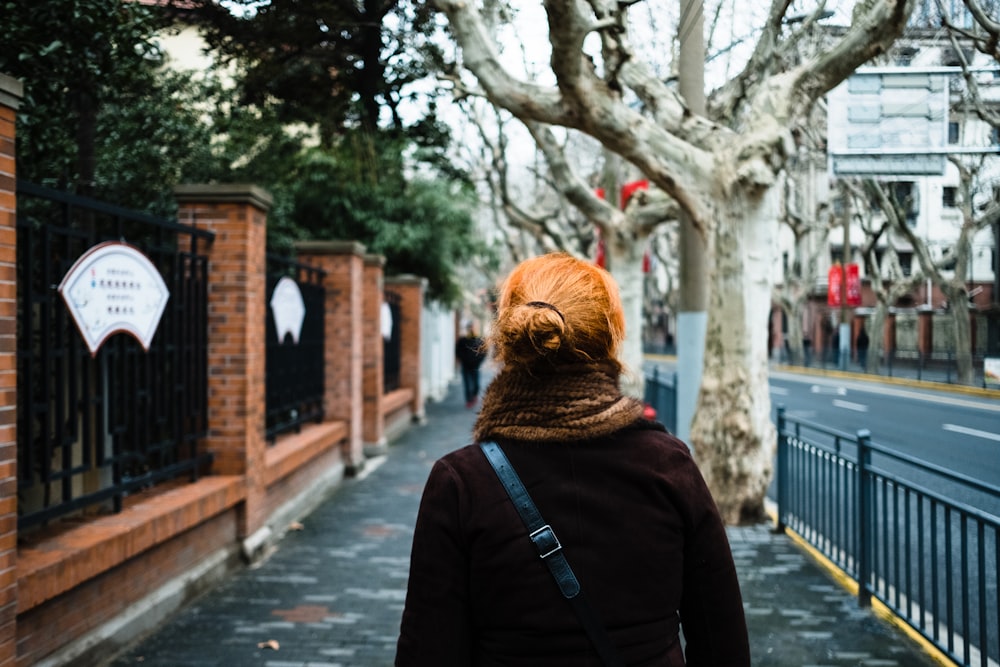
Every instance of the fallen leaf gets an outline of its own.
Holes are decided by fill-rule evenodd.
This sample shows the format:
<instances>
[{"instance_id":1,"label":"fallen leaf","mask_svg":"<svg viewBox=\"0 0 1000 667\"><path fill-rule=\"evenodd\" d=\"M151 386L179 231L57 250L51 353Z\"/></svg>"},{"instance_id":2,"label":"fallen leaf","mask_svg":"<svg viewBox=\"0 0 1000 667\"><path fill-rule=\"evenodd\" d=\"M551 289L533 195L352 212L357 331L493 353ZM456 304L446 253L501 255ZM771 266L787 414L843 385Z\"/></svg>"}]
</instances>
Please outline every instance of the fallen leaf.
<instances>
[{"instance_id":1,"label":"fallen leaf","mask_svg":"<svg viewBox=\"0 0 1000 667\"><path fill-rule=\"evenodd\" d=\"M279 650L279 641L272 639L265 642L259 642L257 646L260 648L272 649L276 651Z\"/></svg>"},{"instance_id":2,"label":"fallen leaf","mask_svg":"<svg viewBox=\"0 0 1000 667\"><path fill-rule=\"evenodd\" d=\"M300 531L304 529L304 525L296 521L288 525L288 530L295 531Z\"/></svg>"}]
</instances>

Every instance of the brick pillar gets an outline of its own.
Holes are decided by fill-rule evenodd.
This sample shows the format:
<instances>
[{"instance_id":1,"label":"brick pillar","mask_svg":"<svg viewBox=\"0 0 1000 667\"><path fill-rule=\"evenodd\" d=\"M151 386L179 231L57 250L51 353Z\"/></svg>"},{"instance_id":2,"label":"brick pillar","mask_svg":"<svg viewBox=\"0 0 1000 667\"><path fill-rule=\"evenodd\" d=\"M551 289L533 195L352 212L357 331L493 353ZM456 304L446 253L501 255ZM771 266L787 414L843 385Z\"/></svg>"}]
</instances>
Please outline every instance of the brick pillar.
<instances>
[{"instance_id":1,"label":"brick pillar","mask_svg":"<svg viewBox=\"0 0 1000 667\"><path fill-rule=\"evenodd\" d=\"M327 419L347 422L348 435L342 455L348 474L356 474L364 465L362 430L363 400L363 314L364 246L356 242L344 241L308 241L295 244L300 262L323 269L326 273L325 334L325 369L324 412Z\"/></svg>"},{"instance_id":2,"label":"brick pillar","mask_svg":"<svg viewBox=\"0 0 1000 667\"><path fill-rule=\"evenodd\" d=\"M364 259L363 300L363 411L362 439L365 455L372 456L385 453L387 445L384 429L383 401L384 391L384 340L381 328L381 311L384 300L383 293L383 268L385 264L385 257L367 254Z\"/></svg>"},{"instance_id":3,"label":"brick pillar","mask_svg":"<svg viewBox=\"0 0 1000 667\"><path fill-rule=\"evenodd\" d=\"M423 394L421 383L421 328L423 301L423 296L426 285L425 279L409 275L402 275L385 278L386 288L399 294L401 298L400 317L401 362L400 373L400 386L413 389L413 399L410 407L415 421L422 422L425 417Z\"/></svg>"},{"instance_id":4,"label":"brick pillar","mask_svg":"<svg viewBox=\"0 0 1000 667\"><path fill-rule=\"evenodd\" d=\"M209 248L208 285L208 369L208 448L215 456L213 470L215 474L244 476L246 495L240 526L241 537L248 538L265 525L266 517L266 485L263 477L266 446L265 432L266 326L266 215L271 203L270 194L251 185L225 184L221 185L180 185L174 191L179 205L178 220L216 233L215 239Z\"/></svg>"},{"instance_id":5,"label":"brick pillar","mask_svg":"<svg viewBox=\"0 0 1000 667\"><path fill-rule=\"evenodd\" d=\"M921 309L918 313L917 332L917 346L920 353L925 356L929 356L933 349L933 311L929 308L925 309Z\"/></svg>"},{"instance_id":6,"label":"brick pillar","mask_svg":"<svg viewBox=\"0 0 1000 667\"><path fill-rule=\"evenodd\" d=\"M16 173L15 128L16 113L23 91L21 82L0 73L0 389L5 397L0 406L0 529L0 667L14 665L16 661L16 611L18 598L16 570L17 550L17 445L16 422L17 393L16 286Z\"/></svg>"}]
</instances>

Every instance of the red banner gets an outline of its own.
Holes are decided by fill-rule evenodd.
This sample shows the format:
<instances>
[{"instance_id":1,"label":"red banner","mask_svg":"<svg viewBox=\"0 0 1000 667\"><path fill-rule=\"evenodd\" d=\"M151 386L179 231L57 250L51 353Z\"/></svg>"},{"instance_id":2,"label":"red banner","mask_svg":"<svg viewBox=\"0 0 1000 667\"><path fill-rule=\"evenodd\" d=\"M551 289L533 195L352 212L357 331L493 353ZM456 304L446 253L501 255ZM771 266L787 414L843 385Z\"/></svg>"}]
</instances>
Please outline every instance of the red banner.
<instances>
[{"instance_id":1,"label":"red banner","mask_svg":"<svg viewBox=\"0 0 1000 667\"><path fill-rule=\"evenodd\" d=\"M846 281L847 305L853 307L861 305L861 282L859 274L859 266L855 263L847 264Z\"/></svg>"},{"instance_id":2,"label":"red banner","mask_svg":"<svg viewBox=\"0 0 1000 667\"><path fill-rule=\"evenodd\" d=\"M831 266L828 272L828 306L837 307L841 306L842 295L841 295L843 279L843 270L840 264L838 263Z\"/></svg>"}]
</instances>

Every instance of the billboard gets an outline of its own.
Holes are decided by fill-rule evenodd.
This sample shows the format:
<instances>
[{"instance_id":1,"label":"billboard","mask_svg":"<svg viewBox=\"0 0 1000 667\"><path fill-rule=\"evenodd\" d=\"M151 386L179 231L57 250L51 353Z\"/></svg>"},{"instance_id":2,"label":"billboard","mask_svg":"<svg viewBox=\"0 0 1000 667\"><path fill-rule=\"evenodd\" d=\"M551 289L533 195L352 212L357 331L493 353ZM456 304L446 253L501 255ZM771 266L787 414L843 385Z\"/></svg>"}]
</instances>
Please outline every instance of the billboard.
<instances>
[{"instance_id":1,"label":"billboard","mask_svg":"<svg viewBox=\"0 0 1000 667\"><path fill-rule=\"evenodd\" d=\"M862 68L828 94L827 137L831 172L838 176L858 176L943 175L948 151L948 77L956 68L926 68L895 67L891 68Z\"/></svg>"}]
</instances>

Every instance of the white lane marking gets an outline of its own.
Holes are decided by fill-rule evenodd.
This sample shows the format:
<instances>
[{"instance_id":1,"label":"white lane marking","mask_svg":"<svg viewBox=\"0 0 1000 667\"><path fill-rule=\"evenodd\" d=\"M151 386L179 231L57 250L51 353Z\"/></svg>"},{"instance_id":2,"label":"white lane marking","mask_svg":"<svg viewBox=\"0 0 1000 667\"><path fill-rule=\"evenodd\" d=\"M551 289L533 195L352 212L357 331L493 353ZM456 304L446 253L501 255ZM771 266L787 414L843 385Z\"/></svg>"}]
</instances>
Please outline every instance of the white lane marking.
<instances>
[{"instance_id":1,"label":"white lane marking","mask_svg":"<svg viewBox=\"0 0 1000 667\"><path fill-rule=\"evenodd\" d=\"M770 387L770 392L776 395L785 396L789 394L789 390L787 388L777 387Z\"/></svg>"},{"instance_id":2,"label":"white lane marking","mask_svg":"<svg viewBox=\"0 0 1000 667\"><path fill-rule=\"evenodd\" d=\"M993 412L1000 412L1000 401L992 398L984 398L980 399L959 397L937 393L920 393L915 390L900 389L889 384L874 384L862 381L849 382L839 379L812 378L805 380L790 373L772 372L771 377L779 377L784 380L806 384L813 383L811 391L818 394L824 382L831 392L834 383L846 385L838 388L846 392L848 386L852 392L859 392L876 395L883 398L890 396L940 404L949 405ZM937 392L938 390L930 389L925 391Z\"/></svg>"},{"instance_id":3,"label":"white lane marking","mask_svg":"<svg viewBox=\"0 0 1000 667\"><path fill-rule=\"evenodd\" d=\"M1000 434L993 433L951 424L943 424L942 427L945 430L996 441L1000 441Z\"/></svg>"},{"instance_id":4,"label":"white lane marking","mask_svg":"<svg viewBox=\"0 0 1000 667\"><path fill-rule=\"evenodd\" d=\"M836 399L832 402L835 407L842 408L859 412L868 412L869 406L862 404Z\"/></svg>"},{"instance_id":5,"label":"white lane marking","mask_svg":"<svg viewBox=\"0 0 1000 667\"><path fill-rule=\"evenodd\" d=\"M811 386L810 392L816 394L827 394L846 395L847 391L845 387L839 386L823 386L815 384Z\"/></svg>"}]
</instances>

